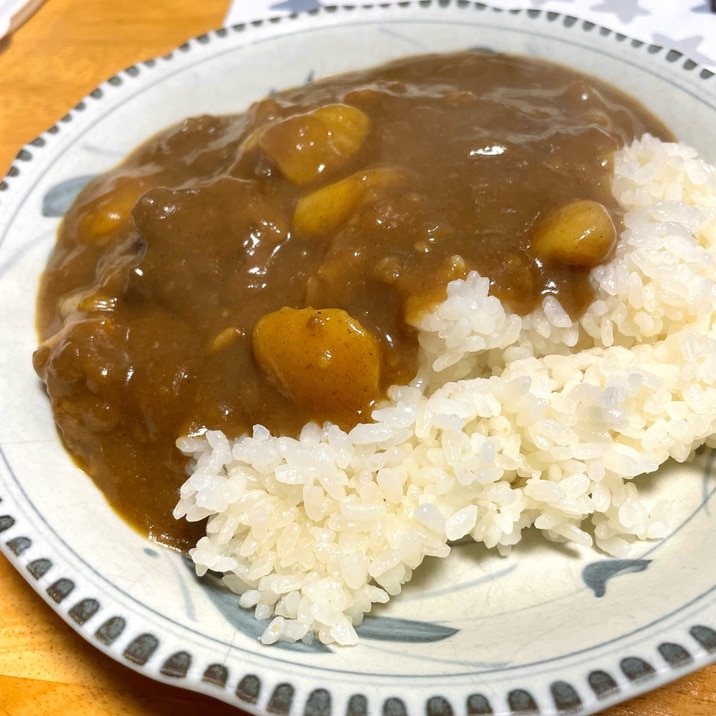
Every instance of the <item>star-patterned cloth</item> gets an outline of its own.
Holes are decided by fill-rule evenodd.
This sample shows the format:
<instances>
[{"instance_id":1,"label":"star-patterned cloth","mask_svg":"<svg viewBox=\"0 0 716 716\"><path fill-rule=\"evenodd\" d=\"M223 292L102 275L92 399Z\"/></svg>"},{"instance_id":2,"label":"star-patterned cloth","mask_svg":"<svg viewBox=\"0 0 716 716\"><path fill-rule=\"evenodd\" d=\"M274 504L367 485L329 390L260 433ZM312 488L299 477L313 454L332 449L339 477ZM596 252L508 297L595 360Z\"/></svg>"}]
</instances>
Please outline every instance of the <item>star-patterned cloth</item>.
<instances>
[{"instance_id":1,"label":"star-patterned cloth","mask_svg":"<svg viewBox=\"0 0 716 716\"><path fill-rule=\"evenodd\" d=\"M716 0L555 0L484 0L487 4L506 9L527 8L558 12L579 17L638 40L676 50L703 67L716 72ZM225 20L226 26L283 14L315 10L325 5L362 4L354 0L233 0Z\"/></svg>"}]
</instances>

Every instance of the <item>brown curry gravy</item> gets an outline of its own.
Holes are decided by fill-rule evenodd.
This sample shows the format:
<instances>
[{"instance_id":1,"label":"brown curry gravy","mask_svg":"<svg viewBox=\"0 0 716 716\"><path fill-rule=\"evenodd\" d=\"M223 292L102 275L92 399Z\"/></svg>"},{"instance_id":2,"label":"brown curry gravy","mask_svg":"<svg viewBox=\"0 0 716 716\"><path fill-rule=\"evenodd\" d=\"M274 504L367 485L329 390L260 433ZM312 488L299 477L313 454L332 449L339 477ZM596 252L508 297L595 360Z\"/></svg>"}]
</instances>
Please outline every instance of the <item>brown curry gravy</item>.
<instances>
[{"instance_id":1,"label":"brown curry gravy","mask_svg":"<svg viewBox=\"0 0 716 716\"><path fill-rule=\"evenodd\" d=\"M57 423L68 450L129 522L159 541L186 550L202 527L174 521L171 515L187 463L174 444L179 435L217 428L237 437L259 422L276 433L295 435L309 420L333 420L347 427L365 418L371 403L345 412L339 401L318 407L290 399L258 366L251 347L252 330L261 317L282 307L342 308L378 341L379 391L413 378L417 357L416 333L405 321L406 310L422 310L444 295L446 282L475 269L491 280L492 292L523 315L554 293L572 316L578 316L593 299L587 268L544 263L530 251L530 230L550 208L579 198L601 202L619 223L619 210L610 192L611 156L618 147L647 132L669 140L669 131L639 104L599 81L542 61L495 54L465 52L404 59L379 68L332 78L277 94L234 116L204 116L188 119L152 138L115 169L89 183L66 214L40 290L38 323L42 344L33 356L36 370L46 384ZM335 103L356 108L369 118L369 128L356 151L299 183L286 178L270 154L273 144L311 142L299 116ZM377 169L385 178L329 232L305 234L293 226L298 201L320 188ZM257 127L282 125L271 141L256 145Z\"/></svg>"}]
</instances>

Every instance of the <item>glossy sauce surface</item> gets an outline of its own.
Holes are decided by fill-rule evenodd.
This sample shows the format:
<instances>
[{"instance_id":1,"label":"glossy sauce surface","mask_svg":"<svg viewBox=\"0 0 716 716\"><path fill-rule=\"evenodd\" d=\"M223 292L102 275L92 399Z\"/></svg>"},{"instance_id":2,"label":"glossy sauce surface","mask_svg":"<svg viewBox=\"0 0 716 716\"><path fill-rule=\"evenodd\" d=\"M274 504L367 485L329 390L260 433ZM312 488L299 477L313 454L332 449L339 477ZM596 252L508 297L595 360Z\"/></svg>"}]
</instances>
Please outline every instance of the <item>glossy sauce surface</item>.
<instances>
[{"instance_id":1,"label":"glossy sauce surface","mask_svg":"<svg viewBox=\"0 0 716 716\"><path fill-rule=\"evenodd\" d=\"M620 212L610 192L611 156L620 146L646 131L670 139L668 131L644 109L610 87L561 67L516 57L468 52L407 59L373 70L333 78L272 96L237 116L191 118L149 140L117 168L88 185L65 217L40 290L38 326L43 342L34 355L35 368L46 384L57 422L68 449L127 520L160 541L185 549L202 529L171 518L186 463L175 447L177 436L216 427L236 437L260 422L276 433L295 435L309 420L332 420L347 428L363 419L390 384L409 382L417 366L417 335L408 320L443 297L446 283L475 269L491 279L492 291L519 314L530 311L554 293L573 317L579 315L592 299L588 264L551 259L537 248L539 230L554 212L586 200L604 208L618 229Z\"/></svg>"}]
</instances>

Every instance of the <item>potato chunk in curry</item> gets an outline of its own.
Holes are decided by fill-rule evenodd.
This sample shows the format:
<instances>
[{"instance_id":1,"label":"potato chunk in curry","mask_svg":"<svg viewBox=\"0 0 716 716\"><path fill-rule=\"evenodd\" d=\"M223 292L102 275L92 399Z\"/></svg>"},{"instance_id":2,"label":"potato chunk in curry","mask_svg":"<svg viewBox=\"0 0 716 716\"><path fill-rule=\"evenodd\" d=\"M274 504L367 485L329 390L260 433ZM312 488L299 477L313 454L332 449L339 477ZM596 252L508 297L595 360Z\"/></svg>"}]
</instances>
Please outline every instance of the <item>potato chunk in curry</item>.
<instances>
[{"instance_id":1,"label":"potato chunk in curry","mask_svg":"<svg viewBox=\"0 0 716 716\"><path fill-rule=\"evenodd\" d=\"M334 413L336 422L350 425L360 418L367 419L369 409L380 397L381 352L379 340L342 309L314 309L310 307L299 309L285 307L261 317L253 329L252 340L253 351L259 366L272 384L294 401L317 409Z\"/></svg>"}]
</instances>

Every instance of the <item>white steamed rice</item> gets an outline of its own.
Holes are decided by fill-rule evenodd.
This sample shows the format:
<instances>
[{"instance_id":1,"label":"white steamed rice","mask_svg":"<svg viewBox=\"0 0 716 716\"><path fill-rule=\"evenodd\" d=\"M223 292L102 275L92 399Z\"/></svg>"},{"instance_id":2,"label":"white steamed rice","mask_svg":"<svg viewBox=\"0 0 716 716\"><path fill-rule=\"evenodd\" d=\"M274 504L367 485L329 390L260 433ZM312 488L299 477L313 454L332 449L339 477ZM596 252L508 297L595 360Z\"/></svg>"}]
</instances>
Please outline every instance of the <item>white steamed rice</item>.
<instances>
[{"instance_id":1,"label":"white steamed rice","mask_svg":"<svg viewBox=\"0 0 716 716\"><path fill-rule=\"evenodd\" d=\"M274 436L258 425L252 435L231 441L218 431L177 441L181 450L195 459L174 516L194 521L209 517L206 534L191 552L198 574L214 570L266 626L261 642L319 639L325 643L354 644L356 627L373 604L395 596L426 556L447 557L451 542L469 537L506 554L530 525L550 539L596 546L610 555L624 556L634 540L661 538L668 529L669 505L641 500L632 477L654 471L668 459L684 461L716 432L716 170L682 144L664 144L648 135L615 157L614 193L626 209L625 228L613 261L592 271L598 297L578 322L572 322L552 297L527 318L511 314L488 291L488 280L474 273L449 285L447 299L419 321L422 367L413 385L392 388L389 401L373 412L374 423L359 425L347 433L334 426L307 425L298 440Z\"/></svg>"}]
</instances>

